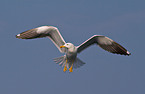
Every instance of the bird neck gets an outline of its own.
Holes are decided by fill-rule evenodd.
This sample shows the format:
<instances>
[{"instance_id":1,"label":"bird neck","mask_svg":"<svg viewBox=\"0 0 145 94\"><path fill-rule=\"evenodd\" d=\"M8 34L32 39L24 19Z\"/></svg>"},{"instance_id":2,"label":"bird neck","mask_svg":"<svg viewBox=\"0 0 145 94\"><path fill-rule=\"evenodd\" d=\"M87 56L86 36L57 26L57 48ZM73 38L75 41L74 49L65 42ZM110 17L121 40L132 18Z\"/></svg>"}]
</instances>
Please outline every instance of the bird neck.
<instances>
[{"instance_id":1,"label":"bird neck","mask_svg":"<svg viewBox=\"0 0 145 94\"><path fill-rule=\"evenodd\" d=\"M76 53L76 47L74 46L70 47L72 48L67 49L68 51L66 52L71 53Z\"/></svg>"},{"instance_id":2,"label":"bird neck","mask_svg":"<svg viewBox=\"0 0 145 94\"><path fill-rule=\"evenodd\" d=\"M77 49L74 45L74 47L72 47L68 49L67 50L66 55L68 59L75 59L77 55Z\"/></svg>"}]
</instances>

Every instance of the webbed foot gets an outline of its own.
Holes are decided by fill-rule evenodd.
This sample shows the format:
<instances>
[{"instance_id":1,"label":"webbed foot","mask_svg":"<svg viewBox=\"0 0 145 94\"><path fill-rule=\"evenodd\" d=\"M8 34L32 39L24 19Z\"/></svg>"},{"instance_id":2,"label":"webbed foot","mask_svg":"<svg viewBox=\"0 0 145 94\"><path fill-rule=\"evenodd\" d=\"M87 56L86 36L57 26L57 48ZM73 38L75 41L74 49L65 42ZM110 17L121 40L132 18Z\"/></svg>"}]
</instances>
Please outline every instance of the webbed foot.
<instances>
[{"instance_id":1,"label":"webbed foot","mask_svg":"<svg viewBox=\"0 0 145 94\"><path fill-rule=\"evenodd\" d=\"M64 72L68 70L67 69L66 64L63 70Z\"/></svg>"},{"instance_id":2,"label":"webbed foot","mask_svg":"<svg viewBox=\"0 0 145 94\"><path fill-rule=\"evenodd\" d=\"M73 72L73 68L72 66L69 68L69 72Z\"/></svg>"}]
</instances>

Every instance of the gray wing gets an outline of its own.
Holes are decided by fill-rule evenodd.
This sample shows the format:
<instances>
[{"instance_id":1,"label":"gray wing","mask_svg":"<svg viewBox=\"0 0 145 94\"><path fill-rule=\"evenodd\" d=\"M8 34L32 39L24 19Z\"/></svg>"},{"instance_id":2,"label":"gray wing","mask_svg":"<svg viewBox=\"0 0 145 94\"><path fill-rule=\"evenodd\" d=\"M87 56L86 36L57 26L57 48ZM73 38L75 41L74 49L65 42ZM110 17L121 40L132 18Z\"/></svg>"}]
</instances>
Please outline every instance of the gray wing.
<instances>
[{"instance_id":1,"label":"gray wing","mask_svg":"<svg viewBox=\"0 0 145 94\"><path fill-rule=\"evenodd\" d=\"M109 52L123 55L130 55L129 51L128 51L122 46L111 39L105 36L99 35L95 35L93 36L77 47L79 49L77 50L78 52L79 53L85 49L86 48L93 44L96 44L100 47Z\"/></svg>"},{"instance_id":2,"label":"gray wing","mask_svg":"<svg viewBox=\"0 0 145 94\"><path fill-rule=\"evenodd\" d=\"M39 38L46 37L50 38L50 39L56 46L59 50L60 52L64 53L65 51L65 49L64 48L60 48L60 46L64 45L66 43L61 35L59 31L56 27L50 26L40 26L42 27L35 28L21 33L17 35L16 34L16 38L23 39L30 39Z\"/></svg>"}]
</instances>

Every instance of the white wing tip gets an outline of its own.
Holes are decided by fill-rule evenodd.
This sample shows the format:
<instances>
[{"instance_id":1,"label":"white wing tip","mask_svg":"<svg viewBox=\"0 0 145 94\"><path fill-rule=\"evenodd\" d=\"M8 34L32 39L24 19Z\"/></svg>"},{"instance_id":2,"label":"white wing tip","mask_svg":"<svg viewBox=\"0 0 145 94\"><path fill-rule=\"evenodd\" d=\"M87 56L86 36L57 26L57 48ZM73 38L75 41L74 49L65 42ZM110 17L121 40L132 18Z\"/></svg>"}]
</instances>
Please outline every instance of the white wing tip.
<instances>
[{"instance_id":1,"label":"white wing tip","mask_svg":"<svg viewBox=\"0 0 145 94\"><path fill-rule=\"evenodd\" d=\"M131 54L128 50L127 53L128 55L132 55Z\"/></svg>"},{"instance_id":2,"label":"white wing tip","mask_svg":"<svg viewBox=\"0 0 145 94\"><path fill-rule=\"evenodd\" d=\"M21 35L19 34L15 35L19 37Z\"/></svg>"}]
</instances>

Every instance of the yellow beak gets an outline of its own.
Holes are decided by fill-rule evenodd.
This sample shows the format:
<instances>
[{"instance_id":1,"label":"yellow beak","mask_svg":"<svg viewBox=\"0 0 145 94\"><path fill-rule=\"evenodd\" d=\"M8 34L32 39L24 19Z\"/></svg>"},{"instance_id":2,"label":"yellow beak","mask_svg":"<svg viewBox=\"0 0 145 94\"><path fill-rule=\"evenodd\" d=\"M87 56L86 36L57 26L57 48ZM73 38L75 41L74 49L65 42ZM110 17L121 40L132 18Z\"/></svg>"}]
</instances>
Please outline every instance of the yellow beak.
<instances>
[{"instance_id":1,"label":"yellow beak","mask_svg":"<svg viewBox=\"0 0 145 94\"><path fill-rule=\"evenodd\" d=\"M61 46L59 47L62 48L67 47L63 45Z\"/></svg>"}]
</instances>

